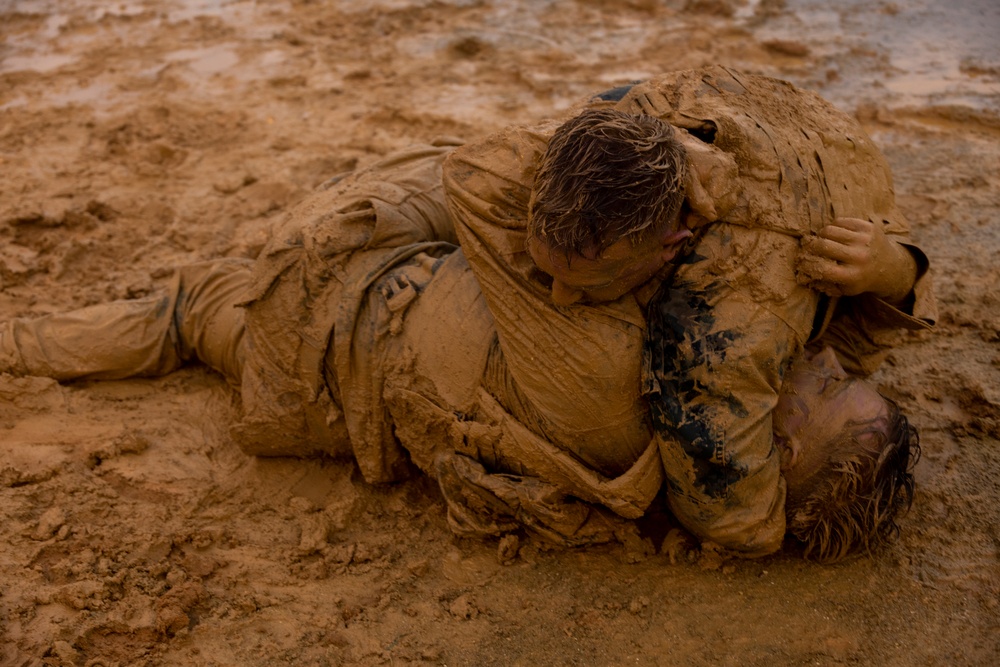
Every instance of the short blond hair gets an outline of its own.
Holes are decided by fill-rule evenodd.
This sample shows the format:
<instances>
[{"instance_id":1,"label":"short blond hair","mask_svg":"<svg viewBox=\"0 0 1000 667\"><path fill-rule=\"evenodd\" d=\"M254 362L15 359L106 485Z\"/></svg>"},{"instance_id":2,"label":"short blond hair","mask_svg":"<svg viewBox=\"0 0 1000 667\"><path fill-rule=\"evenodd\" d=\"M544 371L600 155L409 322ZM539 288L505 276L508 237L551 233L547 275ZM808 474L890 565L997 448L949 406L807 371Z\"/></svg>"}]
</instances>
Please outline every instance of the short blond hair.
<instances>
[{"instance_id":1,"label":"short blond hair","mask_svg":"<svg viewBox=\"0 0 1000 667\"><path fill-rule=\"evenodd\" d=\"M912 504L915 488L913 469L920 457L919 435L895 402L883 396L890 413L866 423L860 423L830 446L832 457L825 469L815 476L808 491L786 502L787 531L804 544L806 558L826 563L836 562L857 551L870 553L897 538L899 530L896 520L906 514Z\"/></svg>"}]
</instances>

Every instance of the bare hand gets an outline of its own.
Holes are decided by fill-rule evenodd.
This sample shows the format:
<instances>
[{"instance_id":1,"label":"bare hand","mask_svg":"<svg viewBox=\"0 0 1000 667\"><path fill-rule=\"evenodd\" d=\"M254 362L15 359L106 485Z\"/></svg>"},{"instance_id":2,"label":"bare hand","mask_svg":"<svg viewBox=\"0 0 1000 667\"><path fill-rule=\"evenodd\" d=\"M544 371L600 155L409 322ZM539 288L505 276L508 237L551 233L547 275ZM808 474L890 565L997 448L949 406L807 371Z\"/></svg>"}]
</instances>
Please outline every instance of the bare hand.
<instances>
[{"instance_id":1,"label":"bare hand","mask_svg":"<svg viewBox=\"0 0 1000 667\"><path fill-rule=\"evenodd\" d=\"M855 218L838 218L831 224L824 227L817 235L803 238L802 251L797 264L797 282L832 296L852 296L868 292L884 298L901 298L907 294L915 278L915 265L909 283L905 284L913 261L910 253L886 236L881 224Z\"/></svg>"}]
</instances>

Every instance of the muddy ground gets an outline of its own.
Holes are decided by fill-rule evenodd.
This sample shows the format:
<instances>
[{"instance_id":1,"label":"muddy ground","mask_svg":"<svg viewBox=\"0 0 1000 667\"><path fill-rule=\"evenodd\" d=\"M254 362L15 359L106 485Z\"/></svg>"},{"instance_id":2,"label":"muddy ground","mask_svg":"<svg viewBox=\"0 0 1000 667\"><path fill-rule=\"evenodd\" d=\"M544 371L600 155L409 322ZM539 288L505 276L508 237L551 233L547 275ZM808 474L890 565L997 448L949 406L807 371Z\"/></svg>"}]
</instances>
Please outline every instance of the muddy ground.
<instances>
[{"instance_id":1,"label":"muddy ground","mask_svg":"<svg viewBox=\"0 0 1000 667\"><path fill-rule=\"evenodd\" d=\"M46 379L0 377L0 664L7 665L766 665L993 665L1000 655L1000 52L1000 9L990 0L863 2L685 0L499 0L247 1L203 0L0 0L0 320L152 293L164 285L172 265L221 255L254 257L280 213L329 176L416 141L447 134L469 139L509 123L539 119L601 89L664 71L718 62L782 77L820 92L860 118L893 164L898 201L935 266L942 318L935 334L912 334L874 381L902 404L922 431L924 454L917 471L919 495L894 548L827 568L803 562L792 547L766 560L722 562L682 543L650 541L651 553L612 547L558 552L526 539L512 563L501 564L496 543L457 540L449 534L437 488L425 479L390 487L367 486L349 462L248 459L227 434L237 404L222 379L195 367L161 379L60 385Z\"/></svg>"}]
</instances>

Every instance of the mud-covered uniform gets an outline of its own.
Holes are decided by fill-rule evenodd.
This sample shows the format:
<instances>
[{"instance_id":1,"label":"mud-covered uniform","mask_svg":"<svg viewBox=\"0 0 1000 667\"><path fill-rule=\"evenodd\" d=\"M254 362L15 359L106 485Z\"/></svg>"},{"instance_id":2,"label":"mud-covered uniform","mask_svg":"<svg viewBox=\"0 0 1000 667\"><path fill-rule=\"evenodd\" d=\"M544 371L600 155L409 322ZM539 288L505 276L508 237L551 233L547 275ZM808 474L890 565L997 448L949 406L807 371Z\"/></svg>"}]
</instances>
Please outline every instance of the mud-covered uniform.
<instances>
[{"instance_id":1,"label":"mud-covered uniform","mask_svg":"<svg viewBox=\"0 0 1000 667\"><path fill-rule=\"evenodd\" d=\"M560 543L575 544L607 540L632 529L614 516L639 517L663 482L655 448L648 448L644 476L603 477L511 415L502 405L522 400L510 378L480 286L457 245L443 190L442 164L455 145L444 142L400 151L363 170L336 179L289 212L256 260L218 259L178 268L165 295L98 305L69 312L0 323L0 371L68 379L109 379L166 374L189 361L201 361L222 372L242 396L242 417L233 428L235 440L248 453L258 455L352 454L368 482L392 482L407 477L415 464L438 479L448 503L450 523L459 534L497 534L525 526ZM638 367L633 367L628 385L638 386ZM580 388L565 386L571 396Z\"/></svg>"},{"instance_id":2,"label":"mud-covered uniform","mask_svg":"<svg viewBox=\"0 0 1000 667\"><path fill-rule=\"evenodd\" d=\"M370 168L332 180L287 214L257 260L217 259L178 268L166 294L88 307L67 313L0 322L0 371L68 379L107 379L163 375L194 359L220 370L242 395L244 417L235 428L238 442L252 454L350 453L352 444L359 448L358 459L367 480L394 481L407 473L407 457L388 431L382 432L382 420L370 420L365 404L372 390L381 396L382 332L366 319L369 301L390 300L395 311L404 308L400 297L408 280L423 286L444 257L456 250L454 232L444 205L440 164L455 142L413 147L383 159Z\"/></svg>"},{"instance_id":3,"label":"mud-covered uniform","mask_svg":"<svg viewBox=\"0 0 1000 667\"><path fill-rule=\"evenodd\" d=\"M454 152L450 145L413 147L338 181L293 209L255 263L225 259L180 269L168 296L113 304L0 326L0 368L67 379L161 374L197 358L222 371L242 392L244 416L235 429L237 442L253 454L352 453L367 481L382 482L404 478L413 463L439 478L453 529L462 534L498 534L524 525L559 542L574 544L608 539L623 528L614 517L638 518L663 485L665 461L672 509L695 534L753 553L773 550L783 530L783 491L770 441L770 407L786 363L825 322L818 294L795 285L791 264L799 236L835 215L884 215L877 206L794 210L800 222L792 223L748 195L770 187L780 201L781 184L725 137L726 121L707 115L717 126L715 147L698 145L696 135L686 137L692 155L701 155L702 190L727 222L701 227L699 240L681 262L676 281L654 305L649 333L643 310L631 294L613 303L559 308L550 303L547 281L525 253L527 203L535 167L556 124L510 129ZM885 330L920 322L872 299L842 299L832 327L842 352L861 363L883 347ZM627 110L657 113L683 128L688 117L652 93L696 75L683 73L632 89L616 104ZM928 299L922 278L911 313L919 318ZM885 180L893 222L888 231L905 235L905 225L891 207L891 185ZM698 429L715 437L709 446L688 435ZM873 148L861 155L889 173ZM726 342L733 350L704 347L706 340ZM698 363L716 353L707 377ZM653 420L648 419L642 392L651 396ZM823 176L814 170L804 182L818 185ZM713 483L720 476L727 481L722 494ZM855 141L868 141L854 124Z\"/></svg>"},{"instance_id":4,"label":"mud-covered uniform","mask_svg":"<svg viewBox=\"0 0 1000 667\"><path fill-rule=\"evenodd\" d=\"M808 342L832 345L851 372L868 374L882 361L897 329L929 327L936 315L925 256L911 245L920 272L904 311L869 295L837 301L798 284L794 273L800 238L843 216L880 221L890 237L907 244L909 228L895 206L890 172L883 157L856 122L815 95L776 80L716 67L672 74L606 95L604 102L624 111L658 116L685 132L682 138L700 180L701 217L688 250L678 259L676 272L644 314L631 294L613 303L559 308L551 304L545 278L535 269L525 249L528 198L536 167L557 124L507 129L483 141L458 149L445 164L445 180L460 242L492 312L513 314L504 321L497 317L498 338L520 400L504 407L603 477L652 465L643 432L644 412L625 408L648 400L652 431L666 477L668 503L675 516L697 536L752 555L776 551L785 532L784 489L770 421L785 370ZM641 367L642 385L628 384L636 368ZM565 376L571 375L574 393L566 392Z\"/></svg>"}]
</instances>

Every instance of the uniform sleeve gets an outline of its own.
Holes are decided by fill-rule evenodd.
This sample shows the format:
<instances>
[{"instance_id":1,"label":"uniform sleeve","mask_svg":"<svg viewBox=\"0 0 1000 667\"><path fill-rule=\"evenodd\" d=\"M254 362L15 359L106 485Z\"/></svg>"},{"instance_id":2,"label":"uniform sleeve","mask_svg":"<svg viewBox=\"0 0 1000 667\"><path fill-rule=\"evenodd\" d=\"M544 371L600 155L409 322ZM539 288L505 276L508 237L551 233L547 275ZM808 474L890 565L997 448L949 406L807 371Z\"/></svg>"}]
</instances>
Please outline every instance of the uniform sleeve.
<instances>
[{"instance_id":1,"label":"uniform sleeve","mask_svg":"<svg viewBox=\"0 0 1000 667\"><path fill-rule=\"evenodd\" d=\"M492 275L498 281L515 283L526 289L540 293L544 290L533 278L533 263L525 251L529 197L537 164L546 147L555 125L542 125L528 128L514 127L505 129L479 142L467 145L457 150L445 163L443 177L448 206L452 214L461 245L465 248L468 261L482 281Z\"/></svg>"},{"instance_id":2,"label":"uniform sleeve","mask_svg":"<svg viewBox=\"0 0 1000 667\"><path fill-rule=\"evenodd\" d=\"M808 345L810 349L821 349L826 346L833 348L845 370L855 375L868 376L878 368L892 349L900 343L901 333L905 330L931 330L937 321L937 308L929 262L925 254L904 235L896 239L910 251L917 263L917 278L911 293L903 303L895 305L869 294L840 299L827 305L829 312Z\"/></svg>"},{"instance_id":3,"label":"uniform sleeve","mask_svg":"<svg viewBox=\"0 0 1000 667\"><path fill-rule=\"evenodd\" d=\"M785 370L791 359L801 351L812 321L817 296L812 291L797 285L794 279L795 240L782 235L718 224L710 226L674 279L650 304L645 387L667 481L667 501L676 518L696 536L752 557L778 550L785 534L785 487L773 439L772 416Z\"/></svg>"}]
</instances>

